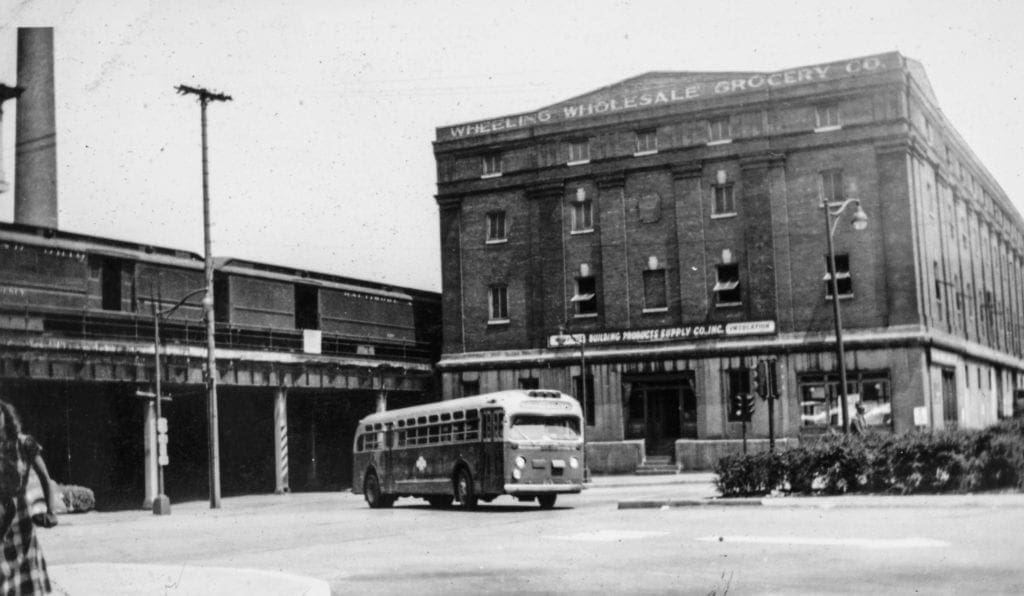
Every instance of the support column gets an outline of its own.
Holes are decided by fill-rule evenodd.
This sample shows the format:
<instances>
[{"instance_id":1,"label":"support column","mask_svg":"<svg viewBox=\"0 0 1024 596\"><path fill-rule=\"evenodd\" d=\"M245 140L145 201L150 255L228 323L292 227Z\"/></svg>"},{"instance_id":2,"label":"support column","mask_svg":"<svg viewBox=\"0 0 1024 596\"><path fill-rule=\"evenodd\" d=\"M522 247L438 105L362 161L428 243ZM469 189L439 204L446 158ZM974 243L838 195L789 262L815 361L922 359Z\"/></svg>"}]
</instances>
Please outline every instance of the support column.
<instances>
[{"instance_id":1,"label":"support column","mask_svg":"<svg viewBox=\"0 0 1024 596\"><path fill-rule=\"evenodd\" d=\"M146 406L144 425L144 458L145 484L143 509L148 510L152 509L154 499L158 493L157 440L155 404L155 400L146 400Z\"/></svg>"},{"instance_id":2,"label":"support column","mask_svg":"<svg viewBox=\"0 0 1024 596\"><path fill-rule=\"evenodd\" d=\"M286 494L290 491L289 484L288 431L287 408L287 392L284 387L280 387L275 390L274 409L274 425L275 477L275 494Z\"/></svg>"}]
</instances>

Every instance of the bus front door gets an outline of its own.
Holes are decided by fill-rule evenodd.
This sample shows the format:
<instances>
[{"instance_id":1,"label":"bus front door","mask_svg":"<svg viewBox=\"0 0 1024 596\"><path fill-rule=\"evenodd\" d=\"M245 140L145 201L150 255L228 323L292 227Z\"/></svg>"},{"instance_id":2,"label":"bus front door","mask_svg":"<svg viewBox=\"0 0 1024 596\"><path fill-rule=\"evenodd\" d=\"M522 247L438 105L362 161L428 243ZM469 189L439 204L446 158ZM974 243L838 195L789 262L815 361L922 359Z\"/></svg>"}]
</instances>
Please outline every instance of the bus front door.
<instances>
[{"instance_id":1,"label":"bus front door","mask_svg":"<svg viewBox=\"0 0 1024 596\"><path fill-rule=\"evenodd\" d=\"M481 409L482 427L479 465L477 471L480 496L501 494L504 489L503 466L503 410L499 408Z\"/></svg>"}]
</instances>

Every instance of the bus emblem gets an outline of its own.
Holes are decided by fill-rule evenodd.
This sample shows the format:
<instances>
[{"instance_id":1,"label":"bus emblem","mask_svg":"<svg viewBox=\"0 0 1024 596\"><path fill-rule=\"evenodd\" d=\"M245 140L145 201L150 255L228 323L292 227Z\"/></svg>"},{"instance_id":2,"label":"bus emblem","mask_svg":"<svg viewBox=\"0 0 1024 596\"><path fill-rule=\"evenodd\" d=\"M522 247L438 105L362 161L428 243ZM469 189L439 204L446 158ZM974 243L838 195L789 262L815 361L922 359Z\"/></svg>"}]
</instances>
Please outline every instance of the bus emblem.
<instances>
[{"instance_id":1,"label":"bus emblem","mask_svg":"<svg viewBox=\"0 0 1024 596\"><path fill-rule=\"evenodd\" d=\"M420 456L415 463L416 467L421 473L425 471L427 467L427 463L423 456Z\"/></svg>"}]
</instances>

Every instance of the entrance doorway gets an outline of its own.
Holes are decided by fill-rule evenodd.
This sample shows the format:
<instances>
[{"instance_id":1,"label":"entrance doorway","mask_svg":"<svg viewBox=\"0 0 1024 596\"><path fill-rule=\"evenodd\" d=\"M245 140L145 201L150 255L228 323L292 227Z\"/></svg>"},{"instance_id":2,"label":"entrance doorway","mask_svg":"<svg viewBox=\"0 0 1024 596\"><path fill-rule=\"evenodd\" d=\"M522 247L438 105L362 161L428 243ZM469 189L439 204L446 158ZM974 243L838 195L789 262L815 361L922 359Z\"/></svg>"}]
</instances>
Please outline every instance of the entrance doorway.
<instances>
[{"instance_id":1,"label":"entrance doorway","mask_svg":"<svg viewBox=\"0 0 1024 596\"><path fill-rule=\"evenodd\" d=\"M697 438L697 400L694 388L694 372L688 371L671 375L644 375L624 379L630 388L628 404L626 439L645 439L647 455L675 455L675 441L680 438Z\"/></svg>"}]
</instances>

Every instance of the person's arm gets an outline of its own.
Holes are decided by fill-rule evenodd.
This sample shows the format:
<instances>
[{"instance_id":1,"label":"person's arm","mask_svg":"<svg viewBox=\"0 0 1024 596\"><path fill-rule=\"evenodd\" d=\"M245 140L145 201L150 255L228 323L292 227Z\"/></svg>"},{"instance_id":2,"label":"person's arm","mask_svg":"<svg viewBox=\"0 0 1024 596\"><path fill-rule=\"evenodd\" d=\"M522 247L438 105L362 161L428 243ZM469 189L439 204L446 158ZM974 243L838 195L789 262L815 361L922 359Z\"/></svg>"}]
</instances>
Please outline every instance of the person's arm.
<instances>
[{"instance_id":1,"label":"person's arm","mask_svg":"<svg viewBox=\"0 0 1024 596\"><path fill-rule=\"evenodd\" d=\"M40 454L36 454L32 462L32 466L36 473L41 485L47 508L47 517L56 522L55 512L55 507L53 498L51 482L44 460Z\"/></svg>"}]
</instances>

